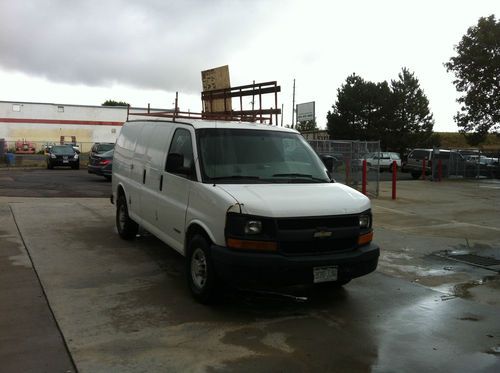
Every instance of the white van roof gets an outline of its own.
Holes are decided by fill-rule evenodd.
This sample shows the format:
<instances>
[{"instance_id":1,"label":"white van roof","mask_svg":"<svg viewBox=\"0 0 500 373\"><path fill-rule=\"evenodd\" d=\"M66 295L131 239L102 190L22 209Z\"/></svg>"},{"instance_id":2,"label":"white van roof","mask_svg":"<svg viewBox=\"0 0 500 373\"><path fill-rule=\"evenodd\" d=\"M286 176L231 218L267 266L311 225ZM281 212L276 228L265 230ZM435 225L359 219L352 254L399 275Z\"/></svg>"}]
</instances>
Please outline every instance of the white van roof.
<instances>
[{"instance_id":1,"label":"white van roof","mask_svg":"<svg viewBox=\"0 0 500 373\"><path fill-rule=\"evenodd\" d=\"M147 119L136 119L130 120L126 123L139 122L156 122L154 123L162 122L168 124L187 124L192 126L196 129L215 128L226 129L252 129L276 131L299 133L297 130L279 126L252 122L244 122L222 121L215 121L195 119L192 120L188 119L179 119L174 122L170 120L166 120L163 118L148 117Z\"/></svg>"}]
</instances>

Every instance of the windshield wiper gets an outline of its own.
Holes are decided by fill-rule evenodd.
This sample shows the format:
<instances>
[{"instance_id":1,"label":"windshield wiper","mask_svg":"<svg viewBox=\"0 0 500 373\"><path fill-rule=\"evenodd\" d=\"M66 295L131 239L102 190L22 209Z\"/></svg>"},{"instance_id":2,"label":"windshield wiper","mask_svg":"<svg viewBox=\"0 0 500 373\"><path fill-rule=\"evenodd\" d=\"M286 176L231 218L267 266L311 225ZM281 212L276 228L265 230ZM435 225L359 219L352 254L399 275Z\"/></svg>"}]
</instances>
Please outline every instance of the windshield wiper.
<instances>
[{"instance_id":1,"label":"windshield wiper","mask_svg":"<svg viewBox=\"0 0 500 373\"><path fill-rule=\"evenodd\" d=\"M329 181L320 178L314 177L313 176L309 174L293 173L284 173L280 174L275 174L271 176L276 177L288 177L294 179L309 179L313 181L320 182L327 182Z\"/></svg>"}]
</instances>

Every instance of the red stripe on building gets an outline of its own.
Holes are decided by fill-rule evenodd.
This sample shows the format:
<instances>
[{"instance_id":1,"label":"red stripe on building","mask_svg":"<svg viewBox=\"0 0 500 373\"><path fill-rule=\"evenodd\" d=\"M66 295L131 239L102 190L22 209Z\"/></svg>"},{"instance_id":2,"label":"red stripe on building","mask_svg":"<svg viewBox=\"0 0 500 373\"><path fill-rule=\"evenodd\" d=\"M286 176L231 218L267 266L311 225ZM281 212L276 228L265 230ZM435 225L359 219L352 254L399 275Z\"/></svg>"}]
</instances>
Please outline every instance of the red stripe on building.
<instances>
[{"instance_id":1,"label":"red stripe on building","mask_svg":"<svg viewBox=\"0 0 500 373\"><path fill-rule=\"evenodd\" d=\"M55 124L78 125L97 125L118 126L122 126L124 122L106 121L95 121L73 120L62 120L40 119L34 119L28 118L24 119L12 118L0 118L0 123L26 123L49 124Z\"/></svg>"}]
</instances>

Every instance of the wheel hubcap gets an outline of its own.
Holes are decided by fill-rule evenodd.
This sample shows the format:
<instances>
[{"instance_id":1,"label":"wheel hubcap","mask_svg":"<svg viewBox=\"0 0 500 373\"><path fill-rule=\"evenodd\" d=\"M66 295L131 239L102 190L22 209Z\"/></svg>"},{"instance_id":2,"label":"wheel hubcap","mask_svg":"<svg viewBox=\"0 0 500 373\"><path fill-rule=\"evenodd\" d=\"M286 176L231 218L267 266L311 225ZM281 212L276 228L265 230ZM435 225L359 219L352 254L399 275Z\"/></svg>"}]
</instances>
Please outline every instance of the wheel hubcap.
<instances>
[{"instance_id":1,"label":"wheel hubcap","mask_svg":"<svg viewBox=\"0 0 500 373\"><path fill-rule=\"evenodd\" d=\"M207 279L207 264L206 257L203 251L198 247L193 253L191 261L191 274L193 281L197 288L201 289L205 286Z\"/></svg>"}]
</instances>

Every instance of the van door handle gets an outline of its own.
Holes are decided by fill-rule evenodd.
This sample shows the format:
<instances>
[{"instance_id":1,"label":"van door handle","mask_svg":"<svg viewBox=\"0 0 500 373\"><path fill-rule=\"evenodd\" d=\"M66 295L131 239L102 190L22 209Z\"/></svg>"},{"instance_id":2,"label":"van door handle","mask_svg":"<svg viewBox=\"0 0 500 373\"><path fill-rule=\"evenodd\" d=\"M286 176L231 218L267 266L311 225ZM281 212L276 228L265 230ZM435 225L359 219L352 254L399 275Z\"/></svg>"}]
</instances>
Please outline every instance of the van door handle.
<instances>
[{"instance_id":1,"label":"van door handle","mask_svg":"<svg viewBox=\"0 0 500 373\"><path fill-rule=\"evenodd\" d=\"M161 175L160 180L159 190L162 191L163 181L163 175Z\"/></svg>"},{"instance_id":2,"label":"van door handle","mask_svg":"<svg viewBox=\"0 0 500 373\"><path fill-rule=\"evenodd\" d=\"M134 169L134 165L132 163L130 166L131 171L132 170Z\"/></svg>"},{"instance_id":3,"label":"van door handle","mask_svg":"<svg viewBox=\"0 0 500 373\"><path fill-rule=\"evenodd\" d=\"M145 184L146 176L146 169L144 169L143 172L143 184Z\"/></svg>"}]
</instances>

